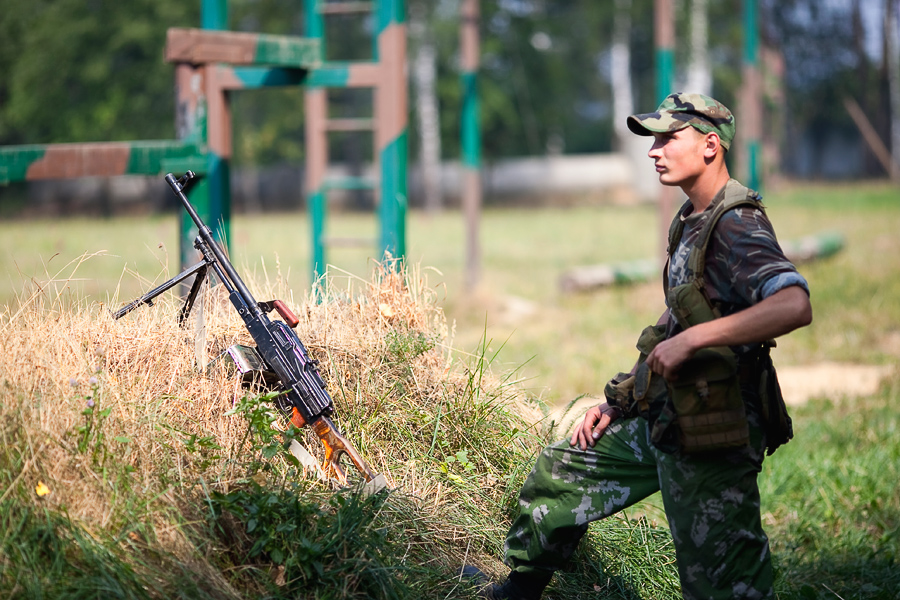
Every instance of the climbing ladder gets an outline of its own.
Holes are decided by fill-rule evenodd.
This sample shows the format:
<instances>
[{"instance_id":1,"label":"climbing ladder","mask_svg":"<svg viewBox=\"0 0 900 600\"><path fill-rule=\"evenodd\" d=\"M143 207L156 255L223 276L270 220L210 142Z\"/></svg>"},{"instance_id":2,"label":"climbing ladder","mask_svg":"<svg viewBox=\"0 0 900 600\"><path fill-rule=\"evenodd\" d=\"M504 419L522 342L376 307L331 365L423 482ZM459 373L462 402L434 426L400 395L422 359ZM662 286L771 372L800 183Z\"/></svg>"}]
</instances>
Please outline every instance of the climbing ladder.
<instances>
[{"instance_id":1,"label":"climbing ladder","mask_svg":"<svg viewBox=\"0 0 900 600\"><path fill-rule=\"evenodd\" d=\"M166 60L175 64L177 140L35 145L0 147L0 185L15 181L138 174L154 175L191 170L201 176L188 195L203 220L213 226L217 240L227 242L230 229L230 162L232 151L230 93L238 89L307 85L307 191L313 229L313 281L325 271L324 232L326 191L339 187L364 186L375 190L381 230L377 252L401 258L405 253L407 94L404 67L406 49L403 0L379 0L372 2L305 0L309 38L228 31L227 0L201 0L201 29L170 28L167 36ZM368 129L374 130L377 182L360 180L326 181L328 131ZM373 60L360 62L323 63L324 19L327 15L370 12L375 32ZM372 120L327 120L327 89L331 87L372 87L375 103ZM196 261L192 246L197 231L189 220L181 219L180 258L182 269Z\"/></svg>"},{"instance_id":2,"label":"climbing ladder","mask_svg":"<svg viewBox=\"0 0 900 600\"><path fill-rule=\"evenodd\" d=\"M328 55L326 36L328 17L364 14L371 19L374 33L372 59L363 61L325 61L308 76L305 91L307 170L307 197L311 221L313 245L313 280L318 280L324 273L326 262L326 246L360 244L359 240L340 239L326 236L328 193L333 190L373 190L381 230L377 246L381 260L386 254L397 259L405 255L405 230L407 199L407 86L405 74L406 48L405 9L403 0L377 0L373 2L306 0L306 38L319 42L324 58ZM373 177L328 177L329 134L335 132L362 132L371 131L374 137ZM329 88L371 88L373 101L372 117L330 118L329 113Z\"/></svg>"}]
</instances>

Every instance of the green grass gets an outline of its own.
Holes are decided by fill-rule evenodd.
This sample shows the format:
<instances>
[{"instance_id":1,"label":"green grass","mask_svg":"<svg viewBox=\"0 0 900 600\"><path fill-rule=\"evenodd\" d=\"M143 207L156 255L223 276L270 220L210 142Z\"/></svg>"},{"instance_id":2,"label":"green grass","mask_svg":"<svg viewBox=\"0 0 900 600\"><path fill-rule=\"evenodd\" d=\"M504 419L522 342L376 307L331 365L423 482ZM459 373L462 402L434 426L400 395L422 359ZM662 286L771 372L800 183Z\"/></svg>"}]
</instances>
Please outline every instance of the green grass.
<instances>
[{"instance_id":1,"label":"green grass","mask_svg":"<svg viewBox=\"0 0 900 600\"><path fill-rule=\"evenodd\" d=\"M897 408L900 397L900 377L894 376L875 397L838 402L818 400L793 411L796 439L776 453L767 463L762 480L763 513L779 570L779 589L782 597L855 598L900 598L900 504L900 446L897 441L900 430L900 412Z\"/></svg>"},{"instance_id":2,"label":"green grass","mask_svg":"<svg viewBox=\"0 0 900 600\"><path fill-rule=\"evenodd\" d=\"M490 395L470 406L480 388L473 384L459 399L450 396L411 413L400 427L385 412L343 415L368 445L382 443L395 460L427 465L448 496L449 507L440 520L414 497L400 494L368 500L312 489L296 490L276 471L214 494L214 481L172 478L136 480L123 466L95 472L115 489L116 517L102 530L34 502L22 479L44 443L19 417L32 400L23 390L1 389L0 443L0 595L18 598L45 597L156 597L221 598L239 589L243 597L469 597L435 555L459 556L470 550L483 558L498 555L517 489L529 466L536 439L514 451L500 450L513 441L491 424L495 408ZM409 261L422 267L452 325L455 365L477 375L484 356L496 372L507 373L504 386L556 406L584 392L599 393L609 376L632 365L637 332L663 311L660 283L653 282L569 296L559 292L558 277L571 266L649 258L657 250L658 221L652 206L486 210L481 224L482 274L478 290L464 291L463 217L452 211L432 218L413 212L408 225ZM761 479L764 519L775 557L779 598L900 598L900 487L900 374L896 373L875 396L837 401L822 398L793 410L796 438L767 461ZM782 241L830 230L842 233L846 247L832 258L800 265L812 288L814 324L779 341L776 365L799 365L830 361L896 365L900 350L900 206L896 187L873 185L790 186L766 195L766 204ZM178 270L174 216L103 220L0 222L0 250L6 258L0 277L0 307L38 286L118 306L168 278ZM667 599L678 593L671 543L655 499L629 514L595 526L571 569L554 580L549 597L592 598ZM309 283L309 233L304 214L235 216L232 235L233 260L249 281L278 280L300 297ZM429 333L400 332L385 339L383 365L398 384L377 393L409 398L417 381L403 363L430 346ZM374 265L364 249L333 250L328 259L349 274L334 270L334 293L365 277ZM168 442L171 456L159 466L167 473L211 460L209 451ZM330 234L375 236L375 221L366 215L333 215ZM299 547L307 558L280 585L262 562ZM168 527L181 531L195 545L184 553L164 552L153 538ZM477 490L499 472L502 490L485 499ZM174 483L190 509L181 514L168 499ZM352 574L373 569L364 583ZM249 532L251 514L264 513ZM167 522L161 530L141 523ZM348 545L343 530L359 541ZM111 431L102 444L115 445ZM468 530L469 542L454 537ZM314 564L331 565L319 573Z\"/></svg>"}]
</instances>

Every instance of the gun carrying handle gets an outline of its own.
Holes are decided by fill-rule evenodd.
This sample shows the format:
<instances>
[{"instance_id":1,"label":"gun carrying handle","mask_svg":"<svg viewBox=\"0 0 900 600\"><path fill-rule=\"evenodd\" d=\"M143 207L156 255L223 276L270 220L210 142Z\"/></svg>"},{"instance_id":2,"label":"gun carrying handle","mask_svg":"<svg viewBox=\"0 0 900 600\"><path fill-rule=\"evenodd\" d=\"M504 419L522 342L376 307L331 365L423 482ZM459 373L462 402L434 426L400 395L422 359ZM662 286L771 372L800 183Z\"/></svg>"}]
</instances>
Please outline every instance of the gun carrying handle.
<instances>
[{"instance_id":1,"label":"gun carrying handle","mask_svg":"<svg viewBox=\"0 0 900 600\"><path fill-rule=\"evenodd\" d=\"M265 302L259 302L258 305L261 310L265 313L267 313L274 309L278 312L288 326L293 329L298 325L299 321L298 317L280 300L273 300Z\"/></svg>"},{"instance_id":2,"label":"gun carrying handle","mask_svg":"<svg viewBox=\"0 0 900 600\"><path fill-rule=\"evenodd\" d=\"M290 328L294 328L298 325L299 321L298 317L280 300L273 300L272 305Z\"/></svg>"}]
</instances>

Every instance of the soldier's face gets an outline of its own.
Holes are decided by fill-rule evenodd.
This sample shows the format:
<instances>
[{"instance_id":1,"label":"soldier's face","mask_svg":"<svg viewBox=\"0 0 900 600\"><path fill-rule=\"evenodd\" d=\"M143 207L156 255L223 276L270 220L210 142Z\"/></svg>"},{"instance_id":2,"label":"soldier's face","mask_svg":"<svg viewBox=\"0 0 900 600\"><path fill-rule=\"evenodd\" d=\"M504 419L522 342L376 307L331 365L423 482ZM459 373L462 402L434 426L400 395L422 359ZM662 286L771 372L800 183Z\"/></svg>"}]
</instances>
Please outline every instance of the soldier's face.
<instances>
[{"instance_id":1,"label":"soldier's face","mask_svg":"<svg viewBox=\"0 0 900 600\"><path fill-rule=\"evenodd\" d=\"M692 127L687 127L675 132L653 133L654 142L648 154L654 161L659 180L663 185L679 186L687 184L701 175L708 165L706 136Z\"/></svg>"}]
</instances>

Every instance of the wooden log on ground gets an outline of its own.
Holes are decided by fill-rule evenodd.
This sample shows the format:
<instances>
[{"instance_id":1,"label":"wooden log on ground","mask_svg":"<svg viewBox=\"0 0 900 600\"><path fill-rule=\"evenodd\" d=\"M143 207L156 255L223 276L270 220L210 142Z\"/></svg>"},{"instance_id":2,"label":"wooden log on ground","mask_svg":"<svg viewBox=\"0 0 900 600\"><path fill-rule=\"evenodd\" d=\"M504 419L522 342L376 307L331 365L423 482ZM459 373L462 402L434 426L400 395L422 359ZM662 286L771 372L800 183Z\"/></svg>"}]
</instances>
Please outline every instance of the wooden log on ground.
<instances>
[{"instance_id":1,"label":"wooden log on ground","mask_svg":"<svg viewBox=\"0 0 900 600\"><path fill-rule=\"evenodd\" d=\"M560 276L559 285L562 293L572 293L585 292L613 285L631 284L650 281L661 277L661 268L657 261L650 259L616 263L574 267L567 270ZM824 232L784 243L781 247L790 261L796 264L833 256L845 246L843 236L837 232Z\"/></svg>"}]
</instances>

